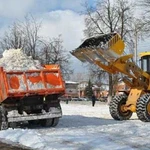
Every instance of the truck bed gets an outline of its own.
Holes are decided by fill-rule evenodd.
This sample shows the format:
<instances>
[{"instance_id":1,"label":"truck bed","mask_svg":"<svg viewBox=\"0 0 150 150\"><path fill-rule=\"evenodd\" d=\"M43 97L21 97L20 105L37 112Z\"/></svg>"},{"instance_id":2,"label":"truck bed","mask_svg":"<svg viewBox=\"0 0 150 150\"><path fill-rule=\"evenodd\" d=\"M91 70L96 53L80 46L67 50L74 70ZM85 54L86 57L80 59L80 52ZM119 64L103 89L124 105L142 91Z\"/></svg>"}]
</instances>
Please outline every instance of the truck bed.
<instances>
[{"instance_id":1,"label":"truck bed","mask_svg":"<svg viewBox=\"0 0 150 150\"><path fill-rule=\"evenodd\" d=\"M65 89L64 85L64 81L62 79L61 72L60 74L60 69L58 65L45 65L43 69L39 70L18 71L14 71L6 72L1 66L0 69L0 102L2 102L9 97L22 97L32 95L42 95L57 94L64 93Z\"/></svg>"}]
</instances>

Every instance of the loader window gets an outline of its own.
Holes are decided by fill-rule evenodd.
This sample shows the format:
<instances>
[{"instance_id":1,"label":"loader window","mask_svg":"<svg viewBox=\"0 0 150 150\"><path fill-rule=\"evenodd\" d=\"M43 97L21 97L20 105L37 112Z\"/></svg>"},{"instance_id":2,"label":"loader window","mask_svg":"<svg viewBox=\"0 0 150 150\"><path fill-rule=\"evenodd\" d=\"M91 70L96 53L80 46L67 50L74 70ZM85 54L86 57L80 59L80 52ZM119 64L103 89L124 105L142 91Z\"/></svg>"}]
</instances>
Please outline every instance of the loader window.
<instances>
[{"instance_id":1,"label":"loader window","mask_svg":"<svg viewBox=\"0 0 150 150\"><path fill-rule=\"evenodd\" d=\"M142 66L143 71L147 71L147 60L145 59L143 59L143 68Z\"/></svg>"},{"instance_id":2,"label":"loader window","mask_svg":"<svg viewBox=\"0 0 150 150\"><path fill-rule=\"evenodd\" d=\"M150 55L148 55L141 58L141 66L142 70L148 73L150 73Z\"/></svg>"}]
</instances>

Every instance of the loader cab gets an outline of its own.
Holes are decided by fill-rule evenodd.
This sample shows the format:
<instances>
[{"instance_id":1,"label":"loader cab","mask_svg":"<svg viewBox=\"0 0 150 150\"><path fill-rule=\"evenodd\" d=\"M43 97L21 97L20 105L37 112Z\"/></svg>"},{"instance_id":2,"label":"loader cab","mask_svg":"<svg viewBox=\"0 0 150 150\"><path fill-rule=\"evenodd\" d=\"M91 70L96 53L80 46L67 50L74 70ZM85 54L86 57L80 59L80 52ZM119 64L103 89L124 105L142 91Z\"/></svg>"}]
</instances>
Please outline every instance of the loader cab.
<instances>
[{"instance_id":1,"label":"loader cab","mask_svg":"<svg viewBox=\"0 0 150 150\"><path fill-rule=\"evenodd\" d=\"M141 69L146 72L150 74L150 52L144 52L140 53L141 60L140 58L141 64Z\"/></svg>"}]
</instances>

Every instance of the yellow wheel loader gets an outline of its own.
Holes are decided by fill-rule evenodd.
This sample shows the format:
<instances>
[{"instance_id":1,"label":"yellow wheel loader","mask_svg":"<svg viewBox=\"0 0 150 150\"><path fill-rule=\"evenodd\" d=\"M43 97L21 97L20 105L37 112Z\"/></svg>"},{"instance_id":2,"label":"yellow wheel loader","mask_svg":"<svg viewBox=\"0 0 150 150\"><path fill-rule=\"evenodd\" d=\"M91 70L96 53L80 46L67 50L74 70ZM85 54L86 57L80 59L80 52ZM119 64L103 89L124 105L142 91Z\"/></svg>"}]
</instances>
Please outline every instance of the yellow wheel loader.
<instances>
[{"instance_id":1,"label":"yellow wheel loader","mask_svg":"<svg viewBox=\"0 0 150 150\"><path fill-rule=\"evenodd\" d=\"M92 37L86 40L77 48L70 53L73 55L81 61L84 62L88 62L96 65L108 72L112 74L122 73L124 75L123 80L124 81L126 85L130 87L130 91L129 92L125 91L123 95L117 95L113 97L110 103L109 108L111 116L116 120L127 120L131 117L133 112L136 112L138 117L141 121L148 122L150 121L150 52L146 52L140 53L141 60L141 67L137 66L133 61L133 54L128 55L124 55L123 53L124 51L125 45L123 41L118 33L108 33L110 34L105 34L100 36L94 37Z\"/></svg>"}]
</instances>

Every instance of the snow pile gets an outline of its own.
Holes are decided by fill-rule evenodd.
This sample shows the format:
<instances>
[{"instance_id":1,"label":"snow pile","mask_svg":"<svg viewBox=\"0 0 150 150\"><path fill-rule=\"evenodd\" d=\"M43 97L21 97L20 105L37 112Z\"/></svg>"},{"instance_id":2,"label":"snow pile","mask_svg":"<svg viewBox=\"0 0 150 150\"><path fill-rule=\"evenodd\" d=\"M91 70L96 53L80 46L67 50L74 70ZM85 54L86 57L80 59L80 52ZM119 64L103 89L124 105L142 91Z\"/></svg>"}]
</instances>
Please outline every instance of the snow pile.
<instances>
[{"instance_id":1,"label":"snow pile","mask_svg":"<svg viewBox=\"0 0 150 150\"><path fill-rule=\"evenodd\" d=\"M8 143L9 141L18 143L27 146L31 147L31 149L48 150L109 150L107 149L114 150L150 150L150 143L149 145L150 137L150 124L148 123L142 122L138 120L136 115L133 115L131 119L126 121L117 121L113 119L110 114L108 105L106 105L97 101L95 106L93 108L91 102L92 101L76 102L71 101L67 105L65 102L61 102L63 112L63 116L60 120L60 122L57 127L53 128L38 128L32 129L34 128L28 129L9 129L4 131L0 131L0 137Z\"/></svg>"},{"instance_id":2,"label":"snow pile","mask_svg":"<svg viewBox=\"0 0 150 150\"><path fill-rule=\"evenodd\" d=\"M36 132L35 132L31 130L30 131L23 129L9 129L6 131L1 131L0 133L0 137L10 141L20 143L25 146L34 148L35 149L39 148L37 149L43 149L44 145L45 145L44 140L43 140L41 135Z\"/></svg>"},{"instance_id":3,"label":"snow pile","mask_svg":"<svg viewBox=\"0 0 150 150\"><path fill-rule=\"evenodd\" d=\"M5 67L3 68L7 71L15 70L19 71L32 70L42 69L42 67L39 61L37 60L33 60L31 56L27 56L23 51L24 50L18 49L8 49L10 50L6 50L3 52L3 56L0 60L0 66Z\"/></svg>"},{"instance_id":4,"label":"snow pile","mask_svg":"<svg viewBox=\"0 0 150 150\"><path fill-rule=\"evenodd\" d=\"M41 81L37 83L33 83L28 80L27 81L29 88L29 90L40 89L44 89L45 88L43 82Z\"/></svg>"}]
</instances>

